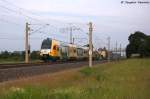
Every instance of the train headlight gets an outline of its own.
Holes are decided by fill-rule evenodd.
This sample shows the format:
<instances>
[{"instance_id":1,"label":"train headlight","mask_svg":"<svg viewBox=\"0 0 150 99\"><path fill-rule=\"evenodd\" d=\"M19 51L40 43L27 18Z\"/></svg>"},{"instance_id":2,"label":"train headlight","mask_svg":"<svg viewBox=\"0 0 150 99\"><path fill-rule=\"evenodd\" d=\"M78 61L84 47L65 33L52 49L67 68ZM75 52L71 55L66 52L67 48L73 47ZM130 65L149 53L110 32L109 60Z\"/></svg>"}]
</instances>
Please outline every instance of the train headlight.
<instances>
[{"instance_id":1,"label":"train headlight","mask_svg":"<svg viewBox=\"0 0 150 99\"><path fill-rule=\"evenodd\" d=\"M41 57L43 55L48 55L50 53L50 49L42 49L40 52Z\"/></svg>"}]
</instances>

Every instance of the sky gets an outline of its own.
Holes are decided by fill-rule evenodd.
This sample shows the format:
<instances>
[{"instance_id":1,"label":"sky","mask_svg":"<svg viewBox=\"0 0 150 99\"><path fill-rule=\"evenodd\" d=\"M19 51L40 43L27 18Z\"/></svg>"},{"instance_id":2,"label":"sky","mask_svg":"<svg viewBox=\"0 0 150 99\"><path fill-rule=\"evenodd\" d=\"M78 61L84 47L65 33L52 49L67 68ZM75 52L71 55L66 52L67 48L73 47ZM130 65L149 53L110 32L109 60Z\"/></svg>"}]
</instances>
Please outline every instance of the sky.
<instances>
[{"instance_id":1,"label":"sky","mask_svg":"<svg viewBox=\"0 0 150 99\"><path fill-rule=\"evenodd\" d=\"M31 50L40 50L41 43L43 39L48 37L60 40L65 42L69 42L69 34L68 27L73 26L81 30L74 30L73 35L76 44L83 44L87 43L88 35L87 36L88 30L88 23L91 22L93 23L93 42L96 48L107 46L108 41L107 40L108 37L111 37L111 48L113 49L117 43L119 48L120 43L124 49L128 43L128 36L136 31L140 31L146 33L144 34L150 35L150 16L149 12L150 8L150 3L142 4L137 3L133 4L121 3L121 0L8 0L0 0L0 51L6 50L11 51L20 50L18 51L24 50L25 24L27 22L31 23L30 27L32 31L30 31L30 42ZM123 2L130 1L132 0L127 0ZM149 2L150 0L144 0ZM137 1L133 0L131 1Z\"/></svg>"}]
</instances>

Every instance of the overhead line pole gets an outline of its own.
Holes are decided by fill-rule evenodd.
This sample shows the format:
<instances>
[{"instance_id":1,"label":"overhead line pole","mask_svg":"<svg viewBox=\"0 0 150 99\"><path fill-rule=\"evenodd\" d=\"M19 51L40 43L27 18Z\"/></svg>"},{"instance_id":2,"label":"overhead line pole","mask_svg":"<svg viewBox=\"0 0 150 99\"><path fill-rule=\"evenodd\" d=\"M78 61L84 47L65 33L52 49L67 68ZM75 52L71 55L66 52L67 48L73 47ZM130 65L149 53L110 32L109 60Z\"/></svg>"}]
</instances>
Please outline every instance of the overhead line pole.
<instances>
[{"instance_id":1,"label":"overhead line pole","mask_svg":"<svg viewBox=\"0 0 150 99\"><path fill-rule=\"evenodd\" d=\"M29 47L29 43L28 45L29 41L29 25L30 24L26 23L26 27L25 36L25 63L29 63L29 52L28 54Z\"/></svg>"},{"instance_id":2,"label":"overhead line pole","mask_svg":"<svg viewBox=\"0 0 150 99\"><path fill-rule=\"evenodd\" d=\"M117 49L118 46L118 42L116 40L116 50L115 48L117 54L118 48Z\"/></svg>"},{"instance_id":3,"label":"overhead line pole","mask_svg":"<svg viewBox=\"0 0 150 99\"><path fill-rule=\"evenodd\" d=\"M30 51L29 38L29 31L31 31L30 27L28 26L31 25L38 25L36 24L29 24L27 21L26 25L25 34L25 63L29 63L29 55ZM40 28L30 33L30 35L33 33L37 32L41 29L43 28ZM50 24L45 24L48 25Z\"/></svg>"},{"instance_id":4,"label":"overhead line pole","mask_svg":"<svg viewBox=\"0 0 150 99\"><path fill-rule=\"evenodd\" d=\"M93 48L92 39L92 35L93 29L92 22L90 22L89 25L89 67L92 67L92 56Z\"/></svg>"},{"instance_id":5,"label":"overhead line pole","mask_svg":"<svg viewBox=\"0 0 150 99\"><path fill-rule=\"evenodd\" d=\"M120 43L120 57L122 53L122 47Z\"/></svg>"},{"instance_id":6,"label":"overhead line pole","mask_svg":"<svg viewBox=\"0 0 150 99\"><path fill-rule=\"evenodd\" d=\"M110 60L110 39L112 38L108 37L108 63Z\"/></svg>"},{"instance_id":7,"label":"overhead line pole","mask_svg":"<svg viewBox=\"0 0 150 99\"><path fill-rule=\"evenodd\" d=\"M71 26L70 28L70 44L72 44L72 30L73 30Z\"/></svg>"},{"instance_id":8,"label":"overhead line pole","mask_svg":"<svg viewBox=\"0 0 150 99\"><path fill-rule=\"evenodd\" d=\"M75 38L73 36L73 44L75 44Z\"/></svg>"}]
</instances>

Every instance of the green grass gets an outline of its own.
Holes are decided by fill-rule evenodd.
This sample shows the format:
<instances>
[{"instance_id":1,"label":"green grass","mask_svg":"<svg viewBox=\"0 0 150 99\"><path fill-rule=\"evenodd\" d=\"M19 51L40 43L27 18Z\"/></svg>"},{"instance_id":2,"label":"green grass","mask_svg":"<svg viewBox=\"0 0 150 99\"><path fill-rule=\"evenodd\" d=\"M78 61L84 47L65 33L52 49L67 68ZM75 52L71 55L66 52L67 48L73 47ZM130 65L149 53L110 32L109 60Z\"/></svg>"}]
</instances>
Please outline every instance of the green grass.
<instances>
[{"instance_id":1,"label":"green grass","mask_svg":"<svg viewBox=\"0 0 150 99\"><path fill-rule=\"evenodd\" d=\"M31 86L20 88L14 87L7 90L2 93L1 94L2 99L150 99L150 59L129 59L131 60L126 60L114 63L102 64L97 66L93 68L84 68L74 73L78 73L76 75L72 77L73 79L64 80L58 84L60 85L52 89L49 85Z\"/></svg>"},{"instance_id":2,"label":"green grass","mask_svg":"<svg viewBox=\"0 0 150 99\"><path fill-rule=\"evenodd\" d=\"M13 87L8 91L6 95L1 98L4 99L45 99L45 98L48 94L48 88L44 87L35 87L31 86L33 87L29 86L31 87L19 88Z\"/></svg>"}]
</instances>

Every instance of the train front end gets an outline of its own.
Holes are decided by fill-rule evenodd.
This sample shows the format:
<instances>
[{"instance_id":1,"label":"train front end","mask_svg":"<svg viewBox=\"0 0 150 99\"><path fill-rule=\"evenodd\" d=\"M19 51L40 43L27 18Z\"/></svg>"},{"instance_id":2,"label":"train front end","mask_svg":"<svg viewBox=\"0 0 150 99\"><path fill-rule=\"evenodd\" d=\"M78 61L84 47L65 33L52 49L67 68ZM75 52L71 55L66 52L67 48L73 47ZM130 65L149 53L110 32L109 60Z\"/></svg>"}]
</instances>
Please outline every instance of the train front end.
<instances>
[{"instance_id":1,"label":"train front end","mask_svg":"<svg viewBox=\"0 0 150 99\"><path fill-rule=\"evenodd\" d=\"M50 53L51 53L52 39L48 38L46 39L44 39L41 46L40 55L41 59L45 61L48 61Z\"/></svg>"},{"instance_id":2,"label":"train front end","mask_svg":"<svg viewBox=\"0 0 150 99\"><path fill-rule=\"evenodd\" d=\"M42 59L42 60L47 61L56 61L60 58L59 47L59 41L48 38L44 40L43 40L41 48L40 55Z\"/></svg>"}]
</instances>

